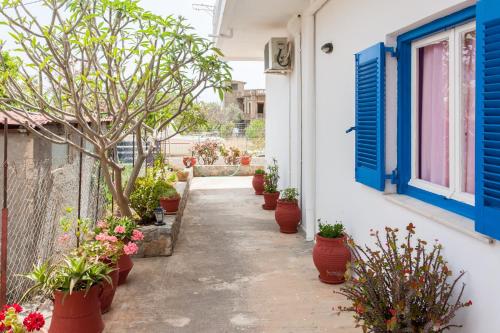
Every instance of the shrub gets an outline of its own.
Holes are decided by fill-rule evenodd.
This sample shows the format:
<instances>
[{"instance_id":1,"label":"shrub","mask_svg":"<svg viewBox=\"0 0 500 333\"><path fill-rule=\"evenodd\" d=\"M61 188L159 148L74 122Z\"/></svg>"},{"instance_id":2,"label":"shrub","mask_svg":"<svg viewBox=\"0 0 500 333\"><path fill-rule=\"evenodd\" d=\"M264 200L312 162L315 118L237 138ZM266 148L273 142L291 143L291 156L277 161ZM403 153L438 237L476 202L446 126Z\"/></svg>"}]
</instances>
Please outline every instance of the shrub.
<instances>
[{"instance_id":1,"label":"shrub","mask_svg":"<svg viewBox=\"0 0 500 333\"><path fill-rule=\"evenodd\" d=\"M219 142L211 140L206 140L206 141L198 143L193 146L193 152L198 159L205 165L213 165L217 161L218 157L217 153L219 146Z\"/></svg>"},{"instance_id":2,"label":"shrub","mask_svg":"<svg viewBox=\"0 0 500 333\"><path fill-rule=\"evenodd\" d=\"M465 272L460 272L457 278L450 280L452 273L442 255L442 246L436 242L429 250L424 240L417 239L416 244L413 238L415 233L414 227L411 223L407 228L407 234L401 243L398 239L398 229L385 228L386 235L382 240L378 232L374 232L375 244L375 250L357 245L353 241L349 241L353 254L353 260L350 267L352 277L350 283L340 289L338 293L348 298L353 304L349 307L339 308L340 311L353 311L355 319L365 332L411 332L432 333L443 332L459 325L450 324L458 310L471 305L472 301L464 302L460 301L465 287L464 283L459 290L455 290Z\"/></svg>"},{"instance_id":3,"label":"shrub","mask_svg":"<svg viewBox=\"0 0 500 333\"><path fill-rule=\"evenodd\" d=\"M320 223L319 226L319 236L326 238L339 238L343 236L345 231L344 227L342 223L337 223L333 225L329 224L324 224Z\"/></svg>"},{"instance_id":4,"label":"shrub","mask_svg":"<svg viewBox=\"0 0 500 333\"><path fill-rule=\"evenodd\" d=\"M169 187L171 188L167 188L161 193L160 198L173 199L177 198L179 197L179 193L177 191L174 187Z\"/></svg>"},{"instance_id":5,"label":"shrub","mask_svg":"<svg viewBox=\"0 0 500 333\"><path fill-rule=\"evenodd\" d=\"M281 199L285 201L296 201L298 197L299 194L297 189L295 188L287 188L281 192Z\"/></svg>"},{"instance_id":6,"label":"shrub","mask_svg":"<svg viewBox=\"0 0 500 333\"><path fill-rule=\"evenodd\" d=\"M163 179L156 179L151 176L137 178L134 189L130 196L130 202L131 206L141 218L142 223L147 223L155 220L154 215L154 209L159 206L159 198L164 192L173 187L170 183Z\"/></svg>"},{"instance_id":7,"label":"shrub","mask_svg":"<svg viewBox=\"0 0 500 333\"><path fill-rule=\"evenodd\" d=\"M267 167L267 173L265 174L264 191L268 193L273 193L277 192L278 183L279 177L279 173L278 175L279 169L277 164L277 160L273 157L273 163Z\"/></svg>"},{"instance_id":8,"label":"shrub","mask_svg":"<svg viewBox=\"0 0 500 333\"><path fill-rule=\"evenodd\" d=\"M255 175L265 175L265 170L261 169L256 169L255 171Z\"/></svg>"},{"instance_id":9,"label":"shrub","mask_svg":"<svg viewBox=\"0 0 500 333\"><path fill-rule=\"evenodd\" d=\"M238 165L240 162L241 152L239 148L235 147L229 147L229 149L228 149L223 145L221 145L219 151L225 162L225 164L230 165Z\"/></svg>"}]
</instances>

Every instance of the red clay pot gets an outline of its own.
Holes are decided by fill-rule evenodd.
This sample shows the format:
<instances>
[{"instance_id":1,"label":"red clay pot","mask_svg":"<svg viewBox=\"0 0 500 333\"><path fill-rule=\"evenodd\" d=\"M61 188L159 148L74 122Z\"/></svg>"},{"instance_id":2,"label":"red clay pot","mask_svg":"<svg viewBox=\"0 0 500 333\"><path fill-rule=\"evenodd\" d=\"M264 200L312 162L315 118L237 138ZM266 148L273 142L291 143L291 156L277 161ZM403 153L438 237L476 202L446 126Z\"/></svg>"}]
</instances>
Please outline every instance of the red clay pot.
<instances>
[{"instance_id":1,"label":"red clay pot","mask_svg":"<svg viewBox=\"0 0 500 333\"><path fill-rule=\"evenodd\" d=\"M180 202L180 196L176 197L178 198L160 198L160 206L164 209L166 214L176 214L178 210Z\"/></svg>"},{"instance_id":2,"label":"red clay pot","mask_svg":"<svg viewBox=\"0 0 500 333\"><path fill-rule=\"evenodd\" d=\"M119 276L119 270L116 264L113 271L109 274L112 281L111 284L106 281L103 282L103 290L100 299L101 309L101 313L106 313L110 310L118 284Z\"/></svg>"},{"instance_id":3,"label":"red clay pot","mask_svg":"<svg viewBox=\"0 0 500 333\"><path fill-rule=\"evenodd\" d=\"M280 232L288 234L296 233L298 232L297 228L299 223L301 219L301 211L298 205L297 200L292 201L278 200L276 209L275 214L275 219L280 227Z\"/></svg>"},{"instance_id":4,"label":"red clay pot","mask_svg":"<svg viewBox=\"0 0 500 333\"><path fill-rule=\"evenodd\" d=\"M132 260L129 255L123 254L119 258L118 262L119 272L118 285L121 285L125 283L128 276L134 265L133 261Z\"/></svg>"},{"instance_id":5,"label":"red clay pot","mask_svg":"<svg viewBox=\"0 0 500 333\"><path fill-rule=\"evenodd\" d=\"M248 166L246 165L250 165L252 157L248 155L245 155L241 157L240 160L241 165Z\"/></svg>"},{"instance_id":6,"label":"red clay pot","mask_svg":"<svg viewBox=\"0 0 500 333\"><path fill-rule=\"evenodd\" d=\"M351 252L346 242L347 238L344 236L340 238L328 238L322 237L317 234L316 237L316 243L313 250L313 260L315 265L319 272L319 278L322 282L330 284L339 284L345 282L346 265L351 259Z\"/></svg>"},{"instance_id":7,"label":"red clay pot","mask_svg":"<svg viewBox=\"0 0 500 333\"><path fill-rule=\"evenodd\" d=\"M262 207L263 207L264 210L275 210L277 206L277 201L279 198L280 193L278 192L271 193L265 192L263 192L264 198L264 202L265 202Z\"/></svg>"},{"instance_id":8,"label":"red clay pot","mask_svg":"<svg viewBox=\"0 0 500 333\"><path fill-rule=\"evenodd\" d=\"M102 291L102 285L96 285L91 288L86 295L84 291L76 291L71 294L58 291L54 292L54 307L50 326L49 333L101 333L104 329L104 323L102 319L100 305L99 297Z\"/></svg>"},{"instance_id":9,"label":"red clay pot","mask_svg":"<svg viewBox=\"0 0 500 333\"><path fill-rule=\"evenodd\" d=\"M188 168L195 166L197 161L195 157L188 156L184 156L186 157L183 157L183 164Z\"/></svg>"},{"instance_id":10,"label":"red clay pot","mask_svg":"<svg viewBox=\"0 0 500 333\"><path fill-rule=\"evenodd\" d=\"M264 175L262 174L256 174L253 176L252 185L253 187L256 195L262 195L264 190Z\"/></svg>"}]
</instances>

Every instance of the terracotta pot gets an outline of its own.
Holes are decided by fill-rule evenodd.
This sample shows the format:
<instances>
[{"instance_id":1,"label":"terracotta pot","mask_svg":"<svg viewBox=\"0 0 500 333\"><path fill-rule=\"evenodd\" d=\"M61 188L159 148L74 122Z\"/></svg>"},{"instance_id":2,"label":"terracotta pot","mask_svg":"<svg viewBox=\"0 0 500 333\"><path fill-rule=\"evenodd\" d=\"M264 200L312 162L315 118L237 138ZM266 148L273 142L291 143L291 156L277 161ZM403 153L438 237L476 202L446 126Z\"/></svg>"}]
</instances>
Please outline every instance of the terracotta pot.
<instances>
[{"instance_id":1,"label":"terracotta pot","mask_svg":"<svg viewBox=\"0 0 500 333\"><path fill-rule=\"evenodd\" d=\"M189 174L189 172L187 171L177 171L177 177L178 181L182 182L186 182L188 178Z\"/></svg>"},{"instance_id":2,"label":"terracotta pot","mask_svg":"<svg viewBox=\"0 0 500 333\"><path fill-rule=\"evenodd\" d=\"M183 157L183 164L188 168L195 166L197 161L195 157L188 156L184 156L186 157Z\"/></svg>"},{"instance_id":3,"label":"terracotta pot","mask_svg":"<svg viewBox=\"0 0 500 333\"><path fill-rule=\"evenodd\" d=\"M58 291L54 292L54 307L50 327L48 333L101 333L104 329L104 323L102 319L100 305L99 297L102 291L101 285L96 285L91 288L86 295L84 291L76 291L71 294Z\"/></svg>"},{"instance_id":4,"label":"terracotta pot","mask_svg":"<svg viewBox=\"0 0 500 333\"><path fill-rule=\"evenodd\" d=\"M280 193L278 192L271 193L265 192L263 192L264 198L264 202L263 209L268 210L275 210L277 205L277 201L279 198Z\"/></svg>"},{"instance_id":5,"label":"terracotta pot","mask_svg":"<svg viewBox=\"0 0 500 333\"><path fill-rule=\"evenodd\" d=\"M180 196L179 196L175 198L160 198L160 206L164 209L166 214L176 214L178 210L180 202Z\"/></svg>"},{"instance_id":6,"label":"terracotta pot","mask_svg":"<svg viewBox=\"0 0 500 333\"><path fill-rule=\"evenodd\" d=\"M102 293L100 297L101 311L103 314L109 311L111 307L118 284L119 276L119 269L116 264L113 271L109 274L112 281L111 284L106 281L103 282L103 289Z\"/></svg>"},{"instance_id":7,"label":"terracotta pot","mask_svg":"<svg viewBox=\"0 0 500 333\"><path fill-rule=\"evenodd\" d=\"M128 276L134 265L133 261L132 260L129 255L123 254L122 254L119 259L118 261L119 273L118 285L121 285L125 283Z\"/></svg>"},{"instance_id":8,"label":"terracotta pot","mask_svg":"<svg viewBox=\"0 0 500 333\"><path fill-rule=\"evenodd\" d=\"M241 165L248 166L246 165L250 165L252 157L248 155L245 155L241 157L240 160Z\"/></svg>"},{"instance_id":9,"label":"terracotta pot","mask_svg":"<svg viewBox=\"0 0 500 333\"><path fill-rule=\"evenodd\" d=\"M347 238L344 236L340 238L328 238L322 237L317 234L316 237L316 243L313 250L313 260L315 265L319 272L319 278L322 282L332 284L339 284L345 282L346 265L351 259L351 252L346 242Z\"/></svg>"},{"instance_id":10,"label":"terracotta pot","mask_svg":"<svg viewBox=\"0 0 500 333\"><path fill-rule=\"evenodd\" d=\"M253 187L256 195L262 195L264 190L264 175L262 174L256 174L253 176L252 185Z\"/></svg>"},{"instance_id":11,"label":"terracotta pot","mask_svg":"<svg viewBox=\"0 0 500 333\"><path fill-rule=\"evenodd\" d=\"M278 200L276 209L275 214L275 219L280 227L280 232L290 234L298 232L297 228L299 223L301 219L301 211L298 205L297 200L291 201Z\"/></svg>"}]
</instances>

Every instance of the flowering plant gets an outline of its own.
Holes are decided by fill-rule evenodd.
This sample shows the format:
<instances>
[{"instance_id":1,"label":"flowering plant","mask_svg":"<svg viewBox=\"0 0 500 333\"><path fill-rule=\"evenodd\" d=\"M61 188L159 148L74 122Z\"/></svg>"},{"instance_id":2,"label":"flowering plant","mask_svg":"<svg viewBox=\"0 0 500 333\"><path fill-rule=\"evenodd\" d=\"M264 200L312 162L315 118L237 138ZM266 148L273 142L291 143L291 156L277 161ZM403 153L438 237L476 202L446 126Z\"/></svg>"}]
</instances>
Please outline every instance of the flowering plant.
<instances>
[{"instance_id":1,"label":"flowering plant","mask_svg":"<svg viewBox=\"0 0 500 333\"><path fill-rule=\"evenodd\" d=\"M350 283L340 289L338 293L348 298L353 304L349 307L339 307L339 311L353 311L355 319L364 332L410 332L433 333L442 332L461 325L450 324L459 309L472 305L472 301L464 302L460 301L465 287L464 283L459 289L456 298L452 299L459 281L465 273L461 272L454 280L449 281L452 273L442 255L442 245L436 242L429 250L424 240L417 239L416 244L413 239L415 232L413 224L408 224L407 229L407 234L404 241L399 244L398 235L398 229L385 228L385 237L381 238L378 231L373 233L376 249L372 250L368 246L362 247L349 240L349 244L352 250L353 259L350 265Z\"/></svg>"},{"instance_id":2,"label":"flowering plant","mask_svg":"<svg viewBox=\"0 0 500 333\"><path fill-rule=\"evenodd\" d=\"M72 234L75 238L77 247L83 242L88 235L90 231L91 227L91 221L87 219L79 219L75 218L73 213L74 209L70 207L65 208L65 212L64 216L60 219L59 224L63 234L58 238L61 243L69 242Z\"/></svg>"},{"instance_id":3,"label":"flowering plant","mask_svg":"<svg viewBox=\"0 0 500 333\"><path fill-rule=\"evenodd\" d=\"M95 239L102 242L115 243L118 241L123 244L123 252L127 255L132 255L138 252L138 247L135 242L143 240L144 236L140 230L136 229L137 225L134 221L127 217L116 217L112 216L98 222L95 231L96 234Z\"/></svg>"},{"instance_id":4,"label":"flowering plant","mask_svg":"<svg viewBox=\"0 0 500 333\"><path fill-rule=\"evenodd\" d=\"M5 305L0 313L0 332L17 333L34 332L39 331L45 324L45 319L43 315L38 312L32 312L26 315L21 323L20 315L23 311L23 308L17 304L12 304L10 305Z\"/></svg>"}]
</instances>

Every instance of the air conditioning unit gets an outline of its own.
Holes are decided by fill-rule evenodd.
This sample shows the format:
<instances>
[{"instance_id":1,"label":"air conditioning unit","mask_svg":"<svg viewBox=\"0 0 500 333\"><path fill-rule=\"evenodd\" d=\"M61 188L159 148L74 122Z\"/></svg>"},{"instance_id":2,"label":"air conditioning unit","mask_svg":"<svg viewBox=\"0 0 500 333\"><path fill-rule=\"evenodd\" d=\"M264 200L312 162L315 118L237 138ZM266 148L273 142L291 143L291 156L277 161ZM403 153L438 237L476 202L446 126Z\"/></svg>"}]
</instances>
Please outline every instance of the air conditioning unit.
<instances>
[{"instance_id":1,"label":"air conditioning unit","mask_svg":"<svg viewBox=\"0 0 500 333\"><path fill-rule=\"evenodd\" d=\"M292 53L292 47L291 43L289 43L287 38L271 38L269 42L265 46L264 55L265 73L286 73L291 71Z\"/></svg>"}]
</instances>

